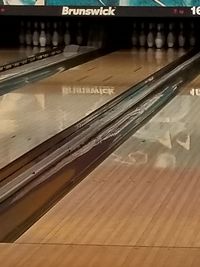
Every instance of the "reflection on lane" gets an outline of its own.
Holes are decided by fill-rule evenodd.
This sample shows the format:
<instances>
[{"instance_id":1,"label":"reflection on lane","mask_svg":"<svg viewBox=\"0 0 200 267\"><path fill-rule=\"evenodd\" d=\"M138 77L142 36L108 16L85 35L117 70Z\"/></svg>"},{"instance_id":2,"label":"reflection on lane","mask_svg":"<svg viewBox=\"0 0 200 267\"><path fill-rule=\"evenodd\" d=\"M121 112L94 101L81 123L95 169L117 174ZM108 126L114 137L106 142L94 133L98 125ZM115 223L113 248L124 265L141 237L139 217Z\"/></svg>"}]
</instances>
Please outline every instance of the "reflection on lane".
<instances>
[{"instance_id":1,"label":"reflection on lane","mask_svg":"<svg viewBox=\"0 0 200 267\"><path fill-rule=\"evenodd\" d=\"M147 50L141 49L139 50L128 50L114 53L92 61L67 71L58 74L34 84L30 84L22 89L18 90L0 97L0 123L4 126L0 131L0 168L4 166L18 157L59 132L63 130L101 106L133 85L172 61L183 53L179 51L155 51L151 49ZM155 54L157 59L155 60L150 60Z\"/></svg>"},{"instance_id":2,"label":"reflection on lane","mask_svg":"<svg viewBox=\"0 0 200 267\"><path fill-rule=\"evenodd\" d=\"M44 48L34 47L21 47L17 49L0 49L0 65L4 65L12 62L17 61L30 56L44 51Z\"/></svg>"},{"instance_id":3,"label":"reflection on lane","mask_svg":"<svg viewBox=\"0 0 200 267\"><path fill-rule=\"evenodd\" d=\"M193 92L196 92L195 86L200 86L200 75L191 83L184 87L180 94L178 95L146 124L140 129L112 155L114 160L128 165L138 166L147 164L155 168L180 168L183 164L183 162L188 162L188 167L198 167L200 163L199 150L200 152L200 144L199 140L200 136L200 122L198 116L200 109L200 99L198 95Z\"/></svg>"}]
</instances>

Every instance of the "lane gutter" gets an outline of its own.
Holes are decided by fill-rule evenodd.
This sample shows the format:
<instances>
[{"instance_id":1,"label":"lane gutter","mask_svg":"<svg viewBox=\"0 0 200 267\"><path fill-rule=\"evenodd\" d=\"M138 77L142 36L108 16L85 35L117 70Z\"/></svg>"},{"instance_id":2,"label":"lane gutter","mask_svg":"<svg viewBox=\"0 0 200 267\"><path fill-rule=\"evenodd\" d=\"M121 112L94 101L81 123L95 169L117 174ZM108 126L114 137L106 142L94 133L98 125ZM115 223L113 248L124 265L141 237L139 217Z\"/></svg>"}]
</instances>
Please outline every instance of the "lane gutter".
<instances>
[{"instance_id":1,"label":"lane gutter","mask_svg":"<svg viewBox=\"0 0 200 267\"><path fill-rule=\"evenodd\" d=\"M48 77L57 73L62 72L66 70L87 62L91 60L106 54L110 52L110 50L104 49L99 49L92 47L85 47L70 45L67 50L62 50L62 53L56 54L50 58L45 58L42 60L40 60L40 65L38 65L38 62L29 63L28 67L23 66L23 69L19 70L22 67L15 68L15 71L13 72L4 73L0 78L0 96L8 93L19 88L28 84Z\"/></svg>"},{"instance_id":2,"label":"lane gutter","mask_svg":"<svg viewBox=\"0 0 200 267\"><path fill-rule=\"evenodd\" d=\"M97 129L99 129L99 121L103 119L107 116L108 112L112 113L115 112L117 106L121 105L122 102L126 103L127 107L127 100L131 106L136 103L141 99L152 91L158 84L158 80L162 77L168 78L164 75L170 75L166 73L173 72L176 68L176 72L179 71L178 65L182 64L197 54L197 50L195 49L189 52L183 56L179 58L165 67L151 75L145 79L110 101L102 106L92 113L56 135L20 157L11 163L0 170L0 182L4 180L10 176L10 180L13 179L32 165L39 161L43 158L47 157L48 155L73 139L80 136L81 132L85 136L85 130L90 131L90 123L95 120L98 120L97 125ZM121 108L119 108L119 112L117 116L119 116L121 112ZM152 85L153 87L149 87Z\"/></svg>"},{"instance_id":3,"label":"lane gutter","mask_svg":"<svg viewBox=\"0 0 200 267\"><path fill-rule=\"evenodd\" d=\"M121 114L110 120L109 124L106 124L91 135L86 142L72 151L68 154L64 154L56 161L52 161L50 165L44 165L42 170L29 173L33 176L24 183L12 185L9 192L9 187L0 188L0 240L4 242L10 242L14 240L43 214L59 200L61 196L67 193L101 162L142 125L177 94L181 87L192 80L200 73L200 53L185 62L175 70L168 73L152 85L149 86L150 93L131 106L128 104ZM52 154L49 158L49 161L53 159L55 155Z\"/></svg>"}]
</instances>

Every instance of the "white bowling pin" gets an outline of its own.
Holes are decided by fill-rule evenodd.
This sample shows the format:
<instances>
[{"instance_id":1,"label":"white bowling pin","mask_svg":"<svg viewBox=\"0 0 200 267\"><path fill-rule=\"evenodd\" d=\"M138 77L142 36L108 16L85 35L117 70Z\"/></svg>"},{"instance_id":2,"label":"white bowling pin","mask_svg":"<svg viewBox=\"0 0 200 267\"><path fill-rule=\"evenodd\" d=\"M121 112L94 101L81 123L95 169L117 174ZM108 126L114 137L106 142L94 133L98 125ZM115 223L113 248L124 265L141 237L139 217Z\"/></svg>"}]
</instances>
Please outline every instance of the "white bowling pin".
<instances>
[{"instance_id":1,"label":"white bowling pin","mask_svg":"<svg viewBox=\"0 0 200 267\"><path fill-rule=\"evenodd\" d=\"M81 23L79 21L78 25L77 32L76 40L78 45L82 45L83 41L83 36L81 27Z\"/></svg>"},{"instance_id":2,"label":"white bowling pin","mask_svg":"<svg viewBox=\"0 0 200 267\"><path fill-rule=\"evenodd\" d=\"M63 28L62 22L59 22L58 27L58 34L59 38L58 43L60 45L62 45L64 41L64 37Z\"/></svg>"},{"instance_id":3,"label":"white bowling pin","mask_svg":"<svg viewBox=\"0 0 200 267\"><path fill-rule=\"evenodd\" d=\"M191 22L190 28L189 43L191 47L194 47L196 43L196 39L195 34L194 24L192 23Z\"/></svg>"},{"instance_id":4,"label":"white bowling pin","mask_svg":"<svg viewBox=\"0 0 200 267\"><path fill-rule=\"evenodd\" d=\"M93 45L94 43L94 32L95 32L93 27L95 26L91 27L90 27L88 36L87 45L88 46L95 46Z\"/></svg>"},{"instance_id":5,"label":"white bowling pin","mask_svg":"<svg viewBox=\"0 0 200 267\"><path fill-rule=\"evenodd\" d=\"M131 39L132 45L133 47L137 46L138 42L138 39L137 26L135 22L133 25L133 30Z\"/></svg>"},{"instance_id":6,"label":"white bowling pin","mask_svg":"<svg viewBox=\"0 0 200 267\"><path fill-rule=\"evenodd\" d=\"M167 36L167 44L168 48L170 48L174 47L175 43L176 40L175 35L173 31L173 25L171 22L169 25L169 32Z\"/></svg>"},{"instance_id":7,"label":"white bowling pin","mask_svg":"<svg viewBox=\"0 0 200 267\"><path fill-rule=\"evenodd\" d=\"M153 47L155 43L155 39L153 31L153 25L151 22L149 25L149 31L147 37L147 44L149 48L152 48Z\"/></svg>"},{"instance_id":8,"label":"white bowling pin","mask_svg":"<svg viewBox=\"0 0 200 267\"><path fill-rule=\"evenodd\" d=\"M64 40L65 46L69 45L71 42L71 38L69 30L69 22L66 22L65 26L66 24L66 28L64 36Z\"/></svg>"},{"instance_id":9,"label":"white bowling pin","mask_svg":"<svg viewBox=\"0 0 200 267\"><path fill-rule=\"evenodd\" d=\"M98 48L102 48L104 45L104 32L103 28L99 28L101 29L98 29L99 35L97 39L97 46Z\"/></svg>"},{"instance_id":10,"label":"white bowling pin","mask_svg":"<svg viewBox=\"0 0 200 267\"><path fill-rule=\"evenodd\" d=\"M184 47L186 42L186 39L183 32L182 31L179 33L178 40L179 47Z\"/></svg>"},{"instance_id":11,"label":"white bowling pin","mask_svg":"<svg viewBox=\"0 0 200 267\"><path fill-rule=\"evenodd\" d=\"M46 34L46 45L48 46L52 45L51 44L52 39L51 41L52 38L51 37L50 24L48 21L47 25L46 29L47 27Z\"/></svg>"},{"instance_id":12,"label":"white bowling pin","mask_svg":"<svg viewBox=\"0 0 200 267\"><path fill-rule=\"evenodd\" d=\"M27 28L25 36L26 45L29 46L32 44L32 39L31 28L31 24L29 21L27 24Z\"/></svg>"},{"instance_id":13,"label":"white bowling pin","mask_svg":"<svg viewBox=\"0 0 200 267\"><path fill-rule=\"evenodd\" d=\"M157 27L157 32L156 36L155 41L156 48L160 49L164 47L163 46L165 45L165 37L162 31L163 26L161 25L163 24L158 24Z\"/></svg>"},{"instance_id":14,"label":"white bowling pin","mask_svg":"<svg viewBox=\"0 0 200 267\"><path fill-rule=\"evenodd\" d=\"M143 22L141 25L141 30L139 36L139 44L142 48L143 47L146 45L146 40L147 38L146 37L144 27L145 29L144 24Z\"/></svg>"},{"instance_id":15,"label":"white bowling pin","mask_svg":"<svg viewBox=\"0 0 200 267\"><path fill-rule=\"evenodd\" d=\"M189 39L189 43L191 47L194 47L196 43L196 38L194 32L191 32Z\"/></svg>"},{"instance_id":16,"label":"white bowling pin","mask_svg":"<svg viewBox=\"0 0 200 267\"><path fill-rule=\"evenodd\" d=\"M38 28L38 24L36 21L34 24L34 28L33 37L31 38L33 38L32 42L33 40L33 45L36 46L40 45L39 44L39 35Z\"/></svg>"},{"instance_id":17,"label":"white bowling pin","mask_svg":"<svg viewBox=\"0 0 200 267\"><path fill-rule=\"evenodd\" d=\"M184 28L182 23L180 23L180 31L178 37L178 44L180 48L181 46L181 48L185 46L186 41L186 37L184 33L183 28Z\"/></svg>"},{"instance_id":18,"label":"white bowling pin","mask_svg":"<svg viewBox=\"0 0 200 267\"><path fill-rule=\"evenodd\" d=\"M40 45L41 47L45 47L46 45L46 39L45 26L44 22L41 22L41 30L39 38Z\"/></svg>"},{"instance_id":19,"label":"white bowling pin","mask_svg":"<svg viewBox=\"0 0 200 267\"><path fill-rule=\"evenodd\" d=\"M25 43L25 32L24 27L24 23L23 20L20 24L19 40L20 45L24 45Z\"/></svg>"},{"instance_id":20,"label":"white bowling pin","mask_svg":"<svg viewBox=\"0 0 200 267\"><path fill-rule=\"evenodd\" d=\"M57 24L58 23L54 22L54 29L52 39L52 43L54 47L57 47L59 43L59 35L57 29Z\"/></svg>"}]
</instances>

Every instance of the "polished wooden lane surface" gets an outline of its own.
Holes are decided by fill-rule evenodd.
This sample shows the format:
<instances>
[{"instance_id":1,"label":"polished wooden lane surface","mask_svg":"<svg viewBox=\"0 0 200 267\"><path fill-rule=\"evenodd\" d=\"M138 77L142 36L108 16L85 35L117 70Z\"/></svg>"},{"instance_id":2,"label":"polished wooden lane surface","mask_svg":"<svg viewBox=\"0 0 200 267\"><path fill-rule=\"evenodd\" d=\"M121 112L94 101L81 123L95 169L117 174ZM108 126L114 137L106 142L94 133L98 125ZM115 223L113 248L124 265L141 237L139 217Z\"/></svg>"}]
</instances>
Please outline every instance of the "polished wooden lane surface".
<instances>
[{"instance_id":1,"label":"polished wooden lane surface","mask_svg":"<svg viewBox=\"0 0 200 267\"><path fill-rule=\"evenodd\" d=\"M54 266L64 267L68 266L73 267L112 267L110 266L119 267L200 267L200 248L166 248L132 247L110 246L91 246L69 245L56 245L18 244L0 244L0 266L7 267L28 267L26 266L35 267L39 267L43 266L48 267L56 267Z\"/></svg>"},{"instance_id":2,"label":"polished wooden lane surface","mask_svg":"<svg viewBox=\"0 0 200 267\"><path fill-rule=\"evenodd\" d=\"M58 74L34 84L30 84L23 88L0 97L0 121L1 125L0 134L0 169L39 144L76 122L131 86L162 67L184 53L184 51L178 51L170 50L166 51L144 50L127 50L113 53L97 59L72 69Z\"/></svg>"},{"instance_id":3,"label":"polished wooden lane surface","mask_svg":"<svg viewBox=\"0 0 200 267\"><path fill-rule=\"evenodd\" d=\"M200 123L198 117L200 110L200 97L191 94L191 89L197 89L200 84L200 76L190 84L150 121L138 131L94 171L65 197L52 209L15 242L22 245L34 244L39 247L44 245L60 246L70 245L77 249L81 247L84 251L81 258L84 262L83 266L92 265L96 258L100 261L96 266L107 266L104 257L93 251L93 258L87 258L87 249L96 249L103 252L111 266L115 266L115 260L121 266L200 266L200 212L199 208L200 202ZM69 261L79 264L79 260L73 253L69 255ZM68 255L65 250L62 257L67 261ZM116 250L114 256L109 250ZM120 258L125 253L125 259Z\"/></svg>"},{"instance_id":4,"label":"polished wooden lane surface","mask_svg":"<svg viewBox=\"0 0 200 267\"><path fill-rule=\"evenodd\" d=\"M18 49L0 49L0 66L9 63L19 60L20 60L27 57L35 54L40 52L40 49L36 47L35 48L29 47L22 47Z\"/></svg>"}]
</instances>

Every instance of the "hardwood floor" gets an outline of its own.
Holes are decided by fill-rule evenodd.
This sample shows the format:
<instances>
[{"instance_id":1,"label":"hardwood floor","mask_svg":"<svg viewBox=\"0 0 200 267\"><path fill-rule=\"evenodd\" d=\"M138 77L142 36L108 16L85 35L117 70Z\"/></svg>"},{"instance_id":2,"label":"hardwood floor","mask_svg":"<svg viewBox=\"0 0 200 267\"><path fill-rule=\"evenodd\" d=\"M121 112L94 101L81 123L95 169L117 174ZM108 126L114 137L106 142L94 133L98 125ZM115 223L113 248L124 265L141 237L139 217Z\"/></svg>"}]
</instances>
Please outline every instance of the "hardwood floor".
<instances>
[{"instance_id":1,"label":"hardwood floor","mask_svg":"<svg viewBox=\"0 0 200 267\"><path fill-rule=\"evenodd\" d=\"M8 267L16 266L17 267L23 267L27 266L36 267L44 266L53 267L57 266L62 267L68 266L73 267L108 267L112 266L119 267L199 267L200 263L200 248L168 248L134 247L112 246L102 246L58 245L52 245L44 244L46 245L32 244L0 244L0 250L1 254L0 261L1 266Z\"/></svg>"},{"instance_id":2,"label":"hardwood floor","mask_svg":"<svg viewBox=\"0 0 200 267\"><path fill-rule=\"evenodd\" d=\"M0 49L0 66L5 64L9 63L22 59L40 52L40 49L36 47L35 48L29 47L22 47L18 49Z\"/></svg>"},{"instance_id":3,"label":"hardwood floor","mask_svg":"<svg viewBox=\"0 0 200 267\"><path fill-rule=\"evenodd\" d=\"M39 82L27 85L27 86L0 97L0 121L1 125L0 134L0 168L2 168L31 149L68 127L124 91L147 76L153 73L185 52L183 51L167 51L142 50L128 50L116 52L97 59L67 71L58 74Z\"/></svg>"},{"instance_id":4,"label":"hardwood floor","mask_svg":"<svg viewBox=\"0 0 200 267\"><path fill-rule=\"evenodd\" d=\"M200 130L199 114L200 110L200 99L196 93L191 93L193 89L198 89L200 85L200 75L190 84L163 109L110 156L45 215L26 232L13 244L0 244L0 265L7 267L16 266L24 267L57 266L85 266L108 267L112 266L127 267L200 267L200 213L199 209L200 199L200 144L199 140Z\"/></svg>"},{"instance_id":5,"label":"hardwood floor","mask_svg":"<svg viewBox=\"0 0 200 267\"><path fill-rule=\"evenodd\" d=\"M153 267L157 266L174 267L181 266L190 267L199 266L200 260L200 213L199 209L200 199L200 159L199 155L200 147L199 138L200 134L198 117L200 105L198 96L190 95L191 86L200 84L200 76L194 81L185 87L181 94L176 97L148 123L137 132L118 149L93 172L66 196L52 209L16 241L12 248L16 245L24 247L33 246L37 251L33 250L34 258L40 259L46 250L51 247L52 251L56 251L56 255L49 253L48 258L60 265L68 264L76 266L130 266Z\"/></svg>"}]
</instances>

